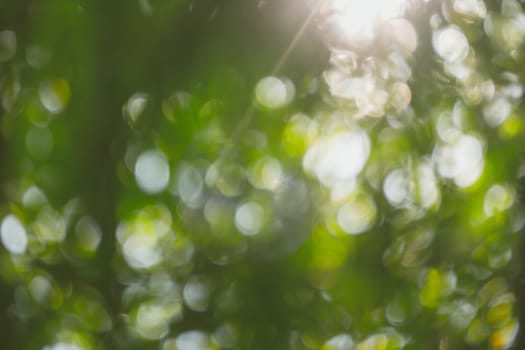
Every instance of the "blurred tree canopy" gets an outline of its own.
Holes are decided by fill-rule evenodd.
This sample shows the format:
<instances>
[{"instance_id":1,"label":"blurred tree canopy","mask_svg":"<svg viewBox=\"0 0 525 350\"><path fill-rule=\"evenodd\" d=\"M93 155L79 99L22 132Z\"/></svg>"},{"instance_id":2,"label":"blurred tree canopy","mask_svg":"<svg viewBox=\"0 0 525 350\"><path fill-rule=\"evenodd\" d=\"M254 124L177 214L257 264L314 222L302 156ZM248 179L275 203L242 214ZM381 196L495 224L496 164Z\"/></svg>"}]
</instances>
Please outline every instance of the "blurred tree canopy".
<instances>
[{"instance_id":1,"label":"blurred tree canopy","mask_svg":"<svg viewBox=\"0 0 525 350\"><path fill-rule=\"evenodd\" d=\"M525 212L522 197L525 176L523 82L525 75L525 14L522 1L514 0L257 0L0 0L0 336L2 349L86 350L103 349L209 350L214 349L370 350L421 349L525 349L525 337L520 329L525 309L523 260Z\"/></svg>"}]
</instances>

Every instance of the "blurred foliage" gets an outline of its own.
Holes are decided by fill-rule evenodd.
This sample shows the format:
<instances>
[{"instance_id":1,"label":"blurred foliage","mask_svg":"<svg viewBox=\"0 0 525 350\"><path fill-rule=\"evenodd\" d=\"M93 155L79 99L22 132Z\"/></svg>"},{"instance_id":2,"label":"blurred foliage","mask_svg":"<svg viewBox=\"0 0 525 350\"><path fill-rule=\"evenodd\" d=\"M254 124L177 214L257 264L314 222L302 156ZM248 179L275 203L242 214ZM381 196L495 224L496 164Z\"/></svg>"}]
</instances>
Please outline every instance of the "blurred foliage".
<instances>
[{"instance_id":1,"label":"blurred foliage","mask_svg":"<svg viewBox=\"0 0 525 350\"><path fill-rule=\"evenodd\" d=\"M519 332L525 309L522 263L524 147L523 89L525 49L525 14L521 0L393 0L389 1L165 0L106 1L58 0L0 0L0 251L0 335L3 349L85 350L98 349L160 349L164 350L257 349L387 350L402 349L525 349L525 337Z\"/></svg>"}]
</instances>

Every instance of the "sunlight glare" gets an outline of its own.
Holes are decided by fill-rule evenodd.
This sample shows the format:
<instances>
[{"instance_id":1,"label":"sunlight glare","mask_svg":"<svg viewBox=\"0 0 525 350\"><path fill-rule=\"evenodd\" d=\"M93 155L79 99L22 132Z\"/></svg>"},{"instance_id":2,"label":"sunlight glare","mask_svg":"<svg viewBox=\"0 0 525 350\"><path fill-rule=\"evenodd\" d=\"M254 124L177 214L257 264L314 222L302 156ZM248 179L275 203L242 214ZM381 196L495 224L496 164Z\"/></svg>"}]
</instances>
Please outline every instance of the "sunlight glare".
<instances>
[{"instance_id":1,"label":"sunlight glare","mask_svg":"<svg viewBox=\"0 0 525 350\"><path fill-rule=\"evenodd\" d=\"M360 47L367 47L374 39L378 25L387 20L398 17L403 15L407 6L407 0L369 0L365 1L355 0L331 0L329 7L333 15L329 20L334 27L345 40L354 45Z\"/></svg>"}]
</instances>

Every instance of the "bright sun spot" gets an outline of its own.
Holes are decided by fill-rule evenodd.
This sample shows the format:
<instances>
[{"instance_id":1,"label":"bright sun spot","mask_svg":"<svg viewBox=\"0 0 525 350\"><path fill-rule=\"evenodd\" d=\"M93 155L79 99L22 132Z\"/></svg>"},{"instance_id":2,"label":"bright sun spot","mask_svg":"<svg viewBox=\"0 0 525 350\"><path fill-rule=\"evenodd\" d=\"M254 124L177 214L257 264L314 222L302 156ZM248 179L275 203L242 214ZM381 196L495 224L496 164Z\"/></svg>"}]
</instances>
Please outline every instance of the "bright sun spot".
<instances>
[{"instance_id":1,"label":"bright sun spot","mask_svg":"<svg viewBox=\"0 0 525 350\"><path fill-rule=\"evenodd\" d=\"M342 39L354 46L362 47L367 46L374 40L378 26L386 21L403 15L408 4L408 0L330 0L328 3L328 10L331 15L329 19L330 25Z\"/></svg>"},{"instance_id":2,"label":"bright sun spot","mask_svg":"<svg viewBox=\"0 0 525 350\"><path fill-rule=\"evenodd\" d=\"M365 1L359 0L332 0L333 7L346 15L351 15L354 17L360 17L362 22L373 20L382 20L396 17L402 15L407 4L407 0L369 0Z\"/></svg>"}]
</instances>

